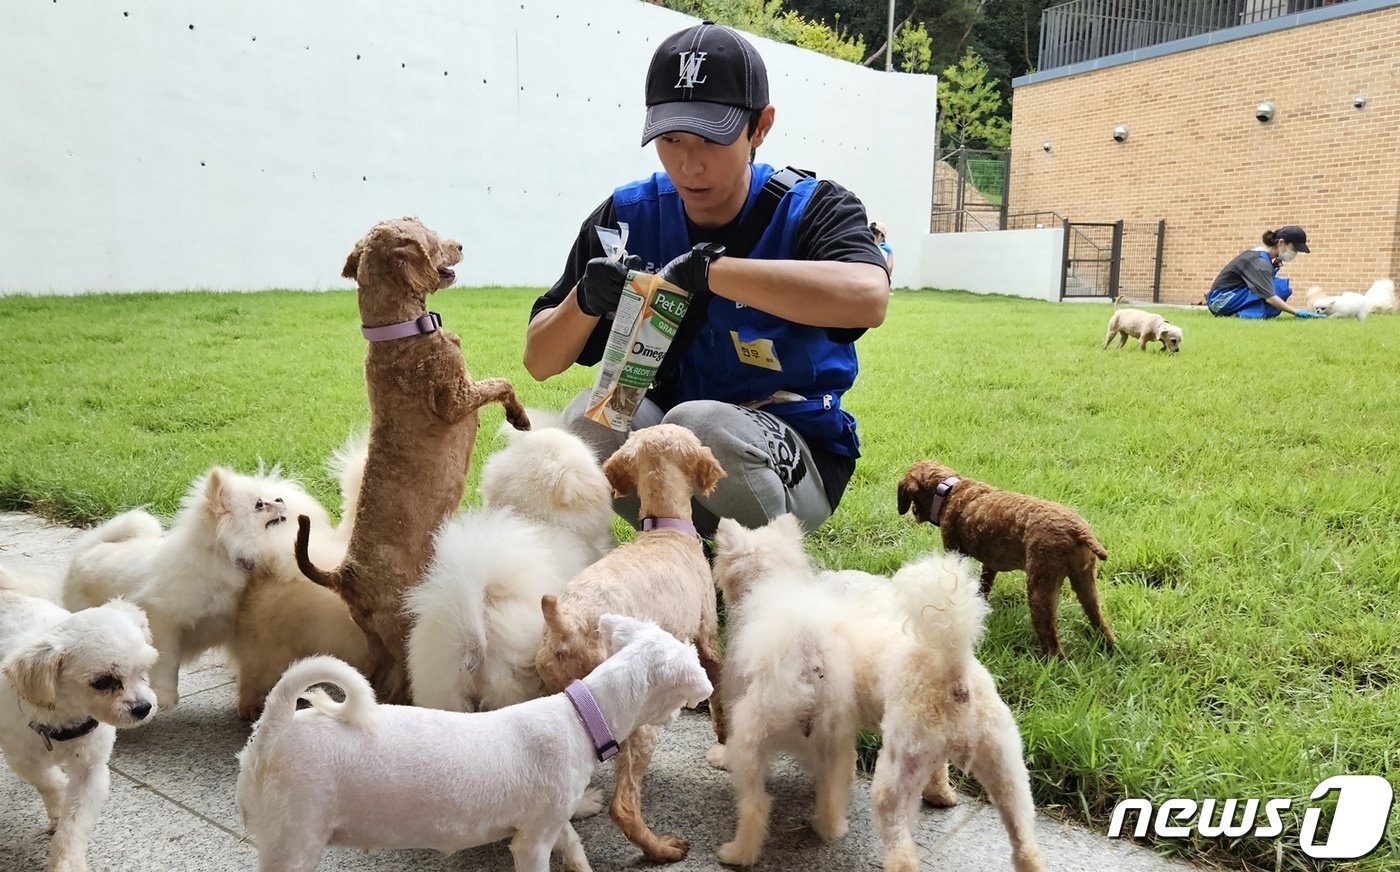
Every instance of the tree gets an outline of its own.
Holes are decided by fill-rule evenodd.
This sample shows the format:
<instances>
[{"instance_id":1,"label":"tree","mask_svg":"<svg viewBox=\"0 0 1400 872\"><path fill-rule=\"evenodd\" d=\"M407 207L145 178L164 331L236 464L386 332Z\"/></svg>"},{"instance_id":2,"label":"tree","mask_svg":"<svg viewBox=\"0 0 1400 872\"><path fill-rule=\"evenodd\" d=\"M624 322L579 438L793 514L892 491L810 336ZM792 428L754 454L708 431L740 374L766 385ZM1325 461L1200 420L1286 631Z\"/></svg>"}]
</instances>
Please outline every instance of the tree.
<instances>
[{"instance_id":1,"label":"tree","mask_svg":"<svg viewBox=\"0 0 1400 872\"><path fill-rule=\"evenodd\" d=\"M958 147L1007 148L1010 140L1010 123L998 114L1003 107L1003 100L994 81L989 81L987 64L972 51L968 51L957 64L946 68L937 84L940 116L940 133L945 146Z\"/></svg>"},{"instance_id":2,"label":"tree","mask_svg":"<svg viewBox=\"0 0 1400 872\"><path fill-rule=\"evenodd\" d=\"M893 49L893 54L899 58L898 66L902 71L912 73L928 73L932 62L932 41L923 23L921 21L916 27L906 25L895 34Z\"/></svg>"},{"instance_id":3,"label":"tree","mask_svg":"<svg viewBox=\"0 0 1400 872\"><path fill-rule=\"evenodd\" d=\"M777 41L791 44L858 64L865 56L865 42L861 36L849 37L841 30L839 15L833 25L805 17L797 11L783 9L783 0L649 0L653 3Z\"/></svg>"}]
</instances>

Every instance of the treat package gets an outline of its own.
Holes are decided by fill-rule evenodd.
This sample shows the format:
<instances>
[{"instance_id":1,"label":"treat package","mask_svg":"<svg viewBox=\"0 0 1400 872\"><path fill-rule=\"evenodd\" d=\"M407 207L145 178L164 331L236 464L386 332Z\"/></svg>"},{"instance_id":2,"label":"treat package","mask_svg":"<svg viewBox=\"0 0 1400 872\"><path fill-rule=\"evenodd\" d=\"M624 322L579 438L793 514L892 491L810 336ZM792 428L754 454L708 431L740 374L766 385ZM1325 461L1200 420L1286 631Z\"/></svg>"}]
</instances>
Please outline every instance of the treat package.
<instances>
[{"instance_id":1,"label":"treat package","mask_svg":"<svg viewBox=\"0 0 1400 872\"><path fill-rule=\"evenodd\" d=\"M615 317L603 354L598 376L585 414L589 418L619 431L627 431L673 340L690 304L689 293L649 273L631 271L622 292ZM618 261L626 257L627 224L622 223L617 231L599 227L597 231L609 258Z\"/></svg>"}]
</instances>

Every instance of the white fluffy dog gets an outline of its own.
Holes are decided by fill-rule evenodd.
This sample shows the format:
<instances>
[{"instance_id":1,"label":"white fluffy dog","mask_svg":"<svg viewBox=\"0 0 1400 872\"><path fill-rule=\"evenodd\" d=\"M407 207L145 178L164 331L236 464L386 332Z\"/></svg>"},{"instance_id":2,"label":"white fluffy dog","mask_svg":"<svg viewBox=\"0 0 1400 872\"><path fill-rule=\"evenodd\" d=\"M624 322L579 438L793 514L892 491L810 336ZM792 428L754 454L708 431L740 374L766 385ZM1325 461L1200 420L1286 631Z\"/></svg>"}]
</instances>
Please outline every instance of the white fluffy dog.
<instances>
[{"instance_id":1,"label":"white fluffy dog","mask_svg":"<svg viewBox=\"0 0 1400 872\"><path fill-rule=\"evenodd\" d=\"M904 566L880 591L864 573L832 573L819 578L805 566L800 527L790 515L752 532L727 519L719 524L714 574L729 607L729 641L722 684L730 719L727 745L710 749L709 762L731 771L740 819L735 839L718 849L722 863L749 866L758 861L766 837L771 800L764 786L771 759L777 752L792 752L816 778L817 796L813 828L824 841L845 835L857 728L879 729L883 742L873 782L874 817L885 845L884 869L911 872L920 865L910 830L921 795L936 805L953 805L957 798L946 778L949 759L978 779L998 808L1012 844L1013 867L1019 872L1040 872L1046 867L1034 836L1034 811L1018 728L988 673L973 655L989 607L978 593L977 574L966 557L934 553Z\"/></svg>"},{"instance_id":2,"label":"white fluffy dog","mask_svg":"<svg viewBox=\"0 0 1400 872\"><path fill-rule=\"evenodd\" d=\"M1354 318L1363 322L1370 312L1370 308L1365 297L1357 292L1347 291L1337 296L1326 296L1317 300L1314 306L1315 311L1326 315L1330 318Z\"/></svg>"},{"instance_id":3,"label":"white fluffy dog","mask_svg":"<svg viewBox=\"0 0 1400 872\"><path fill-rule=\"evenodd\" d=\"M486 508L467 512L445 522L436 536L434 557L423 582L405 596L405 608L415 619L408 640L408 667L414 704L453 711L474 711L500 708L540 696L545 691L534 665L545 623L539 605L544 594L559 595L567 582L613 546L611 489L590 449L579 438L557 428L523 432L506 448L493 454L483 467L481 489Z\"/></svg>"},{"instance_id":4,"label":"white fluffy dog","mask_svg":"<svg viewBox=\"0 0 1400 872\"><path fill-rule=\"evenodd\" d=\"M87 868L87 846L108 794L108 764L118 728L144 724L155 711L155 699L146 677L157 657L142 610L121 600L72 614L45 600L19 593L25 586L0 569L0 713L0 749L14 771L40 791L54 835L47 867L52 872L80 872Z\"/></svg>"},{"instance_id":5,"label":"white fluffy dog","mask_svg":"<svg viewBox=\"0 0 1400 872\"><path fill-rule=\"evenodd\" d=\"M599 744L569 697L561 693L492 712L464 714L414 707L376 705L371 687L361 675L335 658L319 657L297 662L278 683L246 748L241 752L236 800L245 828L257 844L262 872L314 869L327 844L369 848L430 848L450 852L510 837L517 872L547 872L552 848L564 853L564 869L582 872L590 869L583 847L569 820L600 758ZM598 624L612 655L583 680L614 741L624 740L640 725L661 725L673 719L681 706L697 704L713 690L693 648L650 623L607 614ZM335 703L319 690L306 695L313 707L296 711L297 698L318 682L339 685L346 693L345 703Z\"/></svg>"},{"instance_id":6,"label":"white fluffy dog","mask_svg":"<svg viewBox=\"0 0 1400 872\"><path fill-rule=\"evenodd\" d=\"M1397 301L1394 281L1389 279L1379 279L1363 295L1371 313L1395 314L1397 307Z\"/></svg>"},{"instance_id":7,"label":"white fluffy dog","mask_svg":"<svg viewBox=\"0 0 1400 872\"><path fill-rule=\"evenodd\" d=\"M63 604L75 611L121 595L145 609L160 658L152 676L161 709L172 709L178 702L178 672L180 664L230 639L239 602L252 571L268 560L283 560L291 553L296 530L285 522L290 515L307 514L329 528L326 511L295 482L281 477L274 471L247 477L216 466L193 482L169 531L163 531L158 520L142 510L128 511L100 525L78 541L63 584Z\"/></svg>"}]
</instances>

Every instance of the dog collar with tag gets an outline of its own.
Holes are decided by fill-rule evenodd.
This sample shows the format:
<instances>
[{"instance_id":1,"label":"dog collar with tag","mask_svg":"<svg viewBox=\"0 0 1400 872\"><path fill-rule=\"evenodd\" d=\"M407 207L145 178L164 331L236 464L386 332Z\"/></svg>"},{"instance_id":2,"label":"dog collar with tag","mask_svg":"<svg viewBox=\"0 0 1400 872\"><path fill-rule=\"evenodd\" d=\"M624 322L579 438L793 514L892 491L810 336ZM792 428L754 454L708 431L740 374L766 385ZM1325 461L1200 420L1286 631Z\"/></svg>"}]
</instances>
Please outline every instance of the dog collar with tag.
<instances>
[{"instance_id":1,"label":"dog collar with tag","mask_svg":"<svg viewBox=\"0 0 1400 872\"><path fill-rule=\"evenodd\" d=\"M933 499L930 506L930 521L935 527L939 525L941 513L953 488L962 480L957 476L948 476L935 487Z\"/></svg>"},{"instance_id":2,"label":"dog collar with tag","mask_svg":"<svg viewBox=\"0 0 1400 872\"><path fill-rule=\"evenodd\" d=\"M642 532L668 529L686 533L700 540L698 532L692 522L687 520L676 518L648 517L642 519Z\"/></svg>"},{"instance_id":3,"label":"dog collar with tag","mask_svg":"<svg viewBox=\"0 0 1400 872\"><path fill-rule=\"evenodd\" d=\"M566 687L564 693L569 699L582 721L594 746L597 757L600 762L607 761L618 753L619 746L612 734L594 698L582 680L575 680Z\"/></svg>"},{"instance_id":4,"label":"dog collar with tag","mask_svg":"<svg viewBox=\"0 0 1400 872\"><path fill-rule=\"evenodd\" d=\"M52 751L54 742L63 742L83 737L93 731L100 724L95 718L89 717L85 721L62 728L30 721L29 727L37 733L43 740L47 750Z\"/></svg>"},{"instance_id":5,"label":"dog collar with tag","mask_svg":"<svg viewBox=\"0 0 1400 872\"><path fill-rule=\"evenodd\" d=\"M390 340L434 333L441 328L441 317L439 313L433 312L428 312L418 318L394 324L377 327L368 327L362 326L362 333L365 339L372 342Z\"/></svg>"}]
</instances>

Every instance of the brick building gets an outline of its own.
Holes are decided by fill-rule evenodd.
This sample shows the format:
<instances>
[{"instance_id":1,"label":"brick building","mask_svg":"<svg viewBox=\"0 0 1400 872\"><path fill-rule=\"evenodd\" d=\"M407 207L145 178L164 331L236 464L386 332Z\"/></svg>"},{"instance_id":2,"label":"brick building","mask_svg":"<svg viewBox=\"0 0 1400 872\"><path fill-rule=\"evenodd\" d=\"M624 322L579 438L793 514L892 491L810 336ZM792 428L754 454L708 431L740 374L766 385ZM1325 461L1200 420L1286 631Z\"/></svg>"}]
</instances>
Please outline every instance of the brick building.
<instances>
[{"instance_id":1,"label":"brick building","mask_svg":"<svg viewBox=\"0 0 1400 872\"><path fill-rule=\"evenodd\" d=\"M1313 253L1296 259L1283 270L1298 291L1317 283L1328 291L1363 290L1379 277L1400 278L1400 0L1351 0L1297 13L1300 0L1270 16L1253 2L1242 12L1236 7L1230 20L1247 23L1114 54L1078 41L1079 56L1051 53L1067 63L1015 80L1010 189L1013 213L1049 211L1076 221L1166 222L1161 273L1161 301L1183 303L1198 301L1222 266L1239 251L1258 244L1262 231L1288 223L1305 226ZM1047 60L1046 40L1057 38L1047 11L1041 58ZM1273 103L1272 120L1256 120L1256 106ZM1124 272L1145 270L1140 254ZM1126 139L1115 141L1114 130L1126 126ZM1117 0L1077 0L1113 6ZM1105 44L1116 49L1132 41Z\"/></svg>"}]
</instances>

